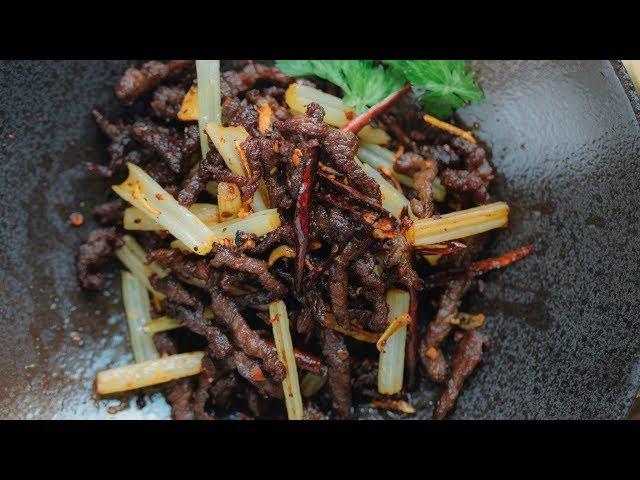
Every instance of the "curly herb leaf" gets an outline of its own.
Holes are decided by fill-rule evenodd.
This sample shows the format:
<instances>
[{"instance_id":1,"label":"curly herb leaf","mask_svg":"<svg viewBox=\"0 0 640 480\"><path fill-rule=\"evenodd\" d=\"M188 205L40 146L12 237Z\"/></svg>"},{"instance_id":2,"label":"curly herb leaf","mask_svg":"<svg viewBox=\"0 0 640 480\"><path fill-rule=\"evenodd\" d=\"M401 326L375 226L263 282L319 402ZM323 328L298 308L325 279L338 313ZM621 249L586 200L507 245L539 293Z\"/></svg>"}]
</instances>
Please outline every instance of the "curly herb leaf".
<instances>
[{"instance_id":1,"label":"curly herb leaf","mask_svg":"<svg viewBox=\"0 0 640 480\"><path fill-rule=\"evenodd\" d=\"M276 66L289 76L316 76L329 81L342 89L344 93L343 100L346 105L354 109L358 114L363 112L403 86L403 76L396 72L387 71L381 66L375 66L372 60L276 60Z\"/></svg>"},{"instance_id":2,"label":"curly herb leaf","mask_svg":"<svg viewBox=\"0 0 640 480\"><path fill-rule=\"evenodd\" d=\"M472 101L482 101L484 96L480 88L475 82L474 73L466 69L466 62L462 60L388 60L384 63L403 74L416 90L426 91L419 97L427 111L441 118L450 116L454 110L463 106Z\"/></svg>"},{"instance_id":3,"label":"curly herb leaf","mask_svg":"<svg viewBox=\"0 0 640 480\"><path fill-rule=\"evenodd\" d=\"M344 93L343 101L359 113L376 104L395 91L399 90L407 80L414 89L421 92L419 98L428 112L438 117L443 118L450 116L454 110L474 101L481 101L484 97L482 91L476 83L473 72L467 70L465 60L386 60L387 69L374 65L373 60L279 60L275 63L282 71L292 76L316 76L329 81L342 89Z\"/></svg>"}]
</instances>

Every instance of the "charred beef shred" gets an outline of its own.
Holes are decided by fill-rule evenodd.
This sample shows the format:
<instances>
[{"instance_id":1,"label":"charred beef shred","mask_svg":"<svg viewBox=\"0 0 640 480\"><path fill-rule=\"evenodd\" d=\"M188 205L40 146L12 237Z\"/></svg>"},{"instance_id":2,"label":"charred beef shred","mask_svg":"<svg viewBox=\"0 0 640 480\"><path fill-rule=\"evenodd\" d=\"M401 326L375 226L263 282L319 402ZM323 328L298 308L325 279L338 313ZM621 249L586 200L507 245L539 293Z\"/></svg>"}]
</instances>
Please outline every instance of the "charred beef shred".
<instances>
[{"instance_id":1,"label":"charred beef shred","mask_svg":"<svg viewBox=\"0 0 640 480\"><path fill-rule=\"evenodd\" d=\"M262 360L265 369L271 374L276 381L282 381L286 372L283 364L278 358L277 353L266 341L259 336L257 332L251 329L242 316L234 302L221 292L215 285L211 290L211 307L215 316L215 320L226 327L229 331L235 344L239 346L248 356Z\"/></svg>"},{"instance_id":2,"label":"charred beef shred","mask_svg":"<svg viewBox=\"0 0 640 480\"><path fill-rule=\"evenodd\" d=\"M486 335L476 330L466 331L458 345L457 350L453 357L450 375L436 403L434 411L434 418L439 420L444 419L447 415L454 407L464 382L473 372L477 366L482 361L483 351L489 344L489 340Z\"/></svg>"},{"instance_id":3,"label":"charred beef shred","mask_svg":"<svg viewBox=\"0 0 640 480\"><path fill-rule=\"evenodd\" d=\"M364 171L354 160L359 144L357 136L351 132L340 130L331 130L324 138L322 145L332 158L334 167L346 176L352 186L363 194L379 203L381 202L380 186L368 175Z\"/></svg>"},{"instance_id":4,"label":"charred beef shred","mask_svg":"<svg viewBox=\"0 0 640 480\"><path fill-rule=\"evenodd\" d=\"M489 195L483 180L476 173L465 170L461 170L445 169L440 175L443 186L448 189L463 194L470 194L475 204L479 205L484 204L489 202Z\"/></svg>"},{"instance_id":5,"label":"charred beef shred","mask_svg":"<svg viewBox=\"0 0 640 480\"><path fill-rule=\"evenodd\" d=\"M363 255L356 259L352 265L353 270L364 287L363 297L369 301L372 307L372 314L367 323L370 330L378 332L384 331L388 323L388 309L385 297L385 285L383 280L375 271L375 259L369 252L365 252Z\"/></svg>"},{"instance_id":6,"label":"charred beef shred","mask_svg":"<svg viewBox=\"0 0 640 480\"><path fill-rule=\"evenodd\" d=\"M265 397L274 397L280 399L284 399L284 394L282 389L282 385L267 377L263 372L258 362L251 359L241 351L235 351L233 355L233 362L239 374L255 387Z\"/></svg>"},{"instance_id":7,"label":"charred beef shred","mask_svg":"<svg viewBox=\"0 0 640 480\"><path fill-rule=\"evenodd\" d=\"M194 309L190 309L181 305L165 301L165 308L167 313L194 332L202 336L207 340L209 352L214 359L221 360L231 354L234 348L227 336L217 327L209 324L205 319L203 313L202 306L199 306Z\"/></svg>"},{"instance_id":8,"label":"charred beef shred","mask_svg":"<svg viewBox=\"0 0 640 480\"><path fill-rule=\"evenodd\" d=\"M439 168L459 168L461 165L461 160L454 149L448 144L442 145L425 145L419 150L422 157L435 160L438 164Z\"/></svg>"},{"instance_id":9,"label":"charred beef shred","mask_svg":"<svg viewBox=\"0 0 640 480\"><path fill-rule=\"evenodd\" d=\"M328 384L332 397L332 410L334 418L340 420L348 419L351 405L351 359L342 335L330 329L320 327L319 336L323 355L328 368Z\"/></svg>"},{"instance_id":10,"label":"charred beef shred","mask_svg":"<svg viewBox=\"0 0 640 480\"><path fill-rule=\"evenodd\" d=\"M150 61L142 65L139 69L135 68L130 68L126 70L123 76L115 86L115 93L118 99L124 102L131 102L139 97L148 93L163 81L168 79L177 78L194 68L195 63L191 60L172 60L167 63L155 61Z\"/></svg>"},{"instance_id":11,"label":"charred beef shred","mask_svg":"<svg viewBox=\"0 0 640 480\"><path fill-rule=\"evenodd\" d=\"M167 297L168 301L189 307L194 308L200 304L199 300L186 290L178 280L171 275L161 278L154 274L149 277L152 287L162 293Z\"/></svg>"},{"instance_id":12,"label":"charred beef shred","mask_svg":"<svg viewBox=\"0 0 640 480\"><path fill-rule=\"evenodd\" d=\"M262 236L237 230L234 241L217 239L209 253L201 256L169 248L174 237L166 231L126 231L141 244L149 263L154 262L168 271L166 275L150 275L152 288L165 296L152 304L156 314L173 318L182 328L153 336L160 355L205 350L201 374L170 382L162 387L176 419L255 418L283 418L285 366L279 358L269 323L268 304L276 299L287 302L297 370L327 376L327 387L303 402L307 417L349 419L351 403L399 399L416 385L418 374L444 385L433 418L444 418L454 407L463 384L481 360L489 340L477 330L451 332L464 295L478 282L474 268L491 235L487 233L417 250L404 237L414 218L429 218L489 202L493 169L488 148L428 124L409 98L404 98L376 119L376 126L386 129L392 139L386 148L395 152L392 171L380 170L410 201L398 219L384 208L380 188L355 159L361 143L357 134L325 124L325 111L318 103L308 103L304 116L289 110L284 93L294 80L274 67L252 61L228 62L233 69L221 73L222 115L224 126L242 126L250 136L239 146L247 176L234 174L213 144L203 159L200 150L200 132L196 122L181 122L177 117L187 91L195 82L194 60L150 61L126 71L114 89L126 112L119 120L92 111L98 128L106 136L108 163L84 163L89 173L114 185L126 177L128 162L139 166L183 206L215 202L207 183L227 182L238 186L243 204L239 217L250 214L255 191L266 191L268 208L277 208L281 226ZM377 392L377 351L374 346L340 332L357 329L371 334L383 332L389 325L386 292L394 287L410 291L410 322L405 354L407 378L400 396L388 397ZM128 204L118 198L95 207L92 214L103 228L92 231L76 257L79 282L85 289L101 289L104 279L99 269L123 243L123 213ZM341 90L325 80L294 79L339 97ZM446 202L434 201L432 190L434 179L447 191ZM448 343L459 341L449 369L444 356ZM270 254L280 245L290 248L273 263ZM392 172L412 178L412 188L398 182ZM422 260L426 254L440 256L436 266ZM433 304L437 310L434 321L426 322Z\"/></svg>"},{"instance_id":13,"label":"charred beef shred","mask_svg":"<svg viewBox=\"0 0 640 480\"><path fill-rule=\"evenodd\" d=\"M422 290L423 286L423 282L418 276L413 267L413 249L404 236L400 235L388 241L389 250L385 259L385 268L390 269L396 269L398 277L398 281L408 288L412 288L416 290Z\"/></svg>"},{"instance_id":14,"label":"charred beef shred","mask_svg":"<svg viewBox=\"0 0 640 480\"><path fill-rule=\"evenodd\" d=\"M343 250L334 259L333 264L329 270L329 291L332 310L339 325L344 328L349 328L350 324L348 306L348 275L347 268L353 260L363 253L364 249L368 246L369 242L358 239L353 239L347 243Z\"/></svg>"},{"instance_id":15,"label":"charred beef shred","mask_svg":"<svg viewBox=\"0 0 640 480\"><path fill-rule=\"evenodd\" d=\"M100 224L107 226L114 226L121 225L123 220L124 211L127 205L122 199L118 198L118 199L101 204L93 208L93 214Z\"/></svg>"},{"instance_id":16,"label":"charred beef shred","mask_svg":"<svg viewBox=\"0 0 640 480\"><path fill-rule=\"evenodd\" d=\"M218 169L222 169L224 162L221 155L213 148L208 153L203 161L199 165L187 178L183 183L182 188L178 195L178 202L182 205L187 207L195 203L199 195L205 190L207 182L211 180L213 175ZM229 174L233 175L229 169Z\"/></svg>"},{"instance_id":17,"label":"charred beef shred","mask_svg":"<svg viewBox=\"0 0 640 480\"><path fill-rule=\"evenodd\" d=\"M135 123L132 127L132 133L134 137L139 143L158 154L166 163L169 168L175 173L180 173L183 169L183 160L182 141L178 136L176 132L166 127L161 126L148 121L141 120Z\"/></svg>"},{"instance_id":18,"label":"charred beef shred","mask_svg":"<svg viewBox=\"0 0 640 480\"><path fill-rule=\"evenodd\" d=\"M196 420L213 420L216 418L208 412L206 406L210 396L209 389L214 379L205 373L203 373L198 376L197 382L197 386L193 394L193 404L194 416ZM205 357L204 361L208 357Z\"/></svg>"},{"instance_id":19,"label":"charred beef shred","mask_svg":"<svg viewBox=\"0 0 640 480\"><path fill-rule=\"evenodd\" d=\"M414 188L418 194L418 199L411 199L411 207L414 214L420 218L427 218L432 216L434 212L434 202L432 196L432 184L438 173L438 166L436 160L430 159L423 162L422 168L413 174Z\"/></svg>"},{"instance_id":20,"label":"charred beef shred","mask_svg":"<svg viewBox=\"0 0 640 480\"><path fill-rule=\"evenodd\" d=\"M181 107L182 102L186 94L186 90L180 86L160 86L154 93L150 105L152 113L157 117L164 118L170 120L175 119Z\"/></svg>"},{"instance_id":21,"label":"charred beef shred","mask_svg":"<svg viewBox=\"0 0 640 480\"><path fill-rule=\"evenodd\" d=\"M77 262L77 272L80 283L82 287L88 290L100 290L104 282L104 275L96 270L107 262L113 253L124 244L122 236L113 228L95 229L89 235L85 243L80 246Z\"/></svg>"},{"instance_id":22,"label":"charred beef shred","mask_svg":"<svg viewBox=\"0 0 640 480\"><path fill-rule=\"evenodd\" d=\"M447 287L441 299L438 311L435 319L427 325L427 330L420 343L420 358L430 380L434 382L444 382L447 374L447 364L440 347L453 328L451 321L456 318L463 298L471 287L473 280L473 275L469 273L462 273L452 280Z\"/></svg>"},{"instance_id":23,"label":"charred beef shred","mask_svg":"<svg viewBox=\"0 0 640 480\"><path fill-rule=\"evenodd\" d=\"M193 383L192 379L188 377L171 381L164 385L164 392L168 402L172 408L172 415L175 420L192 420L194 417L193 388ZM177 349L174 342L167 333L159 333L154 335L153 339L158 352L163 356L177 354Z\"/></svg>"},{"instance_id":24,"label":"charred beef shred","mask_svg":"<svg viewBox=\"0 0 640 480\"><path fill-rule=\"evenodd\" d=\"M200 257L196 258L187 256L176 250L170 249L156 249L147 256L147 262L156 262L162 266L169 269L178 276L184 279L206 281L209 276L209 270L208 261Z\"/></svg>"},{"instance_id":25,"label":"charred beef shred","mask_svg":"<svg viewBox=\"0 0 640 480\"><path fill-rule=\"evenodd\" d=\"M236 250L220 245L214 245L215 257L211 260L210 266L215 268L226 267L254 275L257 279L267 291L273 294L274 299L283 298L287 293L287 288L271 274L265 261L250 257Z\"/></svg>"},{"instance_id":26,"label":"charred beef shred","mask_svg":"<svg viewBox=\"0 0 640 480\"><path fill-rule=\"evenodd\" d=\"M292 226L288 223L282 225L275 230L263 236L255 241L255 245L246 253L253 255L258 255L264 253L281 244L292 246L294 245L294 232Z\"/></svg>"},{"instance_id":27,"label":"charred beef shred","mask_svg":"<svg viewBox=\"0 0 640 480\"><path fill-rule=\"evenodd\" d=\"M451 145L456 152L463 160L466 169L481 178L487 187L489 183L494 177L493 172L493 168L490 164L486 150L478 144L472 143L461 137L455 137L451 139Z\"/></svg>"},{"instance_id":28,"label":"charred beef shred","mask_svg":"<svg viewBox=\"0 0 640 480\"><path fill-rule=\"evenodd\" d=\"M294 80L284 74L277 68L267 66L257 63L249 63L239 71L227 71L222 73L221 78L221 92L222 96L228 98L237 96L239 94L251 89L260 81L273 84L278 86L285 87Z\"/></svg>"}]
</instances>

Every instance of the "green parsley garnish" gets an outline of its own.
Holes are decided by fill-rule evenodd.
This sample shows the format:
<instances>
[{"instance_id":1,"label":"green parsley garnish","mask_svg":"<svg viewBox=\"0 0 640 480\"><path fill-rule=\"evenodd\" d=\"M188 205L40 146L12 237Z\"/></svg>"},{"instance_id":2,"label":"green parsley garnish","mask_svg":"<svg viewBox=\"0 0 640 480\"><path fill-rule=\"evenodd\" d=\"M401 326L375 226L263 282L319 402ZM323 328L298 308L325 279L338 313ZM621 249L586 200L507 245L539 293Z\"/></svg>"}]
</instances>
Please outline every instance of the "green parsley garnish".
<instances>
[{"instance_id":1,"label":"green parsley garnish","mask_svg":"<svg viewBox=\"0 0 640 480\"><path fill-rule=\"evenodd\" d=\"M399 90L405 82L409 82L418 95L426 110L437 117L444 118L450 116L454 110L474 101L480 101L485 97L475 81L474 72L468 71L465 60L390 60L382 62L387 65L386 69L370 60L280 60L275 63L282 71L292 76L317 76L337 85L344 91L343 101L359 113L376 104L395 91Z\"/></svg>"},{"instance_id":2,"label":"green parsley garnish","mask_svg":"<svg viewBox=\"0 0 640 480\"><path fill-rule=\"evenodd\" d=\"M329 81L342 89L344 93L343 102L348 106L354 109L360 114L379 102L392 93L400 89L404 84L404 79L399 73L386 70L381 65L375 66L372 60L276 60L276 66L289 76L316 76Z\"/></svg>"}]
</instances>

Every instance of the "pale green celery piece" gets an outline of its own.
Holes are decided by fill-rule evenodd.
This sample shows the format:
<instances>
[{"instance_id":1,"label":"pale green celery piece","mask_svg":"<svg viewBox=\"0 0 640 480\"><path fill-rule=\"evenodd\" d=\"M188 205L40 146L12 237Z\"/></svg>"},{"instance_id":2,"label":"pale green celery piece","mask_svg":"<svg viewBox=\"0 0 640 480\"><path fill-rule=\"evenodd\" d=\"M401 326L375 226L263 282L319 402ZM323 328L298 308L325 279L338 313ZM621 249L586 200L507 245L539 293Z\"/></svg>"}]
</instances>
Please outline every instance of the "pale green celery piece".
<instances>
[{"instance_id":1,"label":"pale green celery piece","mask_svg":"<svg viewBox=\"0 0 640 480\"><path fill-rule=\"evenodd\" d=\"M269 311L270 321L272 325L274 340L280 361L286 366L287 374L282 383L288 417L291 420L303 420L303 407L300 389L297 369L290 331L289 322L286 306L283 301L275 301L269 304Z\"/></svg>"},{"instance_id":2,"label":"pale green celery piece","mask_svg":"<svg viewBox=\"0 0 640 480\"><path fill-rule=\"evenodd\" d=\"M407 330L407 326L403 326L396 331L387 341L385 345L385 350L379 354L378 379L378 391L383 394L395 394L402 390L405 358L405 346ZM387 292L386 298L389 309L388 315L389 323L401 315L407 314L409 310L410 297L408 292L396 289L392 289Z\"/></svg>"},{"instance_id":3,"label":"pale green celery piece","mask_svg":"<svg viewBox=\"0 0 640 480\"><path fill-rule=\"evenodd\" d=\"M199 127L202 156L204 159L209 150L208 140L205 131L205 125L210 122L221 123L221 103L220 80L220 60L196 60L196 69L198 84L198 98L199 118L198 123Z\"/></svg>"},{"instance_id":4,"label":"pale green celery piece","mask_svg":"<svg viewBox=\"0 0 640 480\"><path fill-rule=\"evenodd\" d=\"M149 297L144 285L133 275L129 272L123 270L122 275L122 292L123 300L129 331L130 341L134 356L136 362L141 362L158 359L159 355L151 336L144 331L144 327L150 320L150 304Z\"/></svg>"},{"instance_id":5,"label":"pale green celery piece","mask_svg":"<svg viewBox=\"0 0 640 480\"><path fill-rule=\"evenodd\" d=\"M191 251L203 256L210 251L213 243L213 235L210 229L194 214L188 209L181 205L165 190L142 169L136 165L128 162L129 175L122 184L112 186L113 190L122 198L139 209L147 216L157 221L162 227L184 243Z\"/></svg>"}]
</instances>

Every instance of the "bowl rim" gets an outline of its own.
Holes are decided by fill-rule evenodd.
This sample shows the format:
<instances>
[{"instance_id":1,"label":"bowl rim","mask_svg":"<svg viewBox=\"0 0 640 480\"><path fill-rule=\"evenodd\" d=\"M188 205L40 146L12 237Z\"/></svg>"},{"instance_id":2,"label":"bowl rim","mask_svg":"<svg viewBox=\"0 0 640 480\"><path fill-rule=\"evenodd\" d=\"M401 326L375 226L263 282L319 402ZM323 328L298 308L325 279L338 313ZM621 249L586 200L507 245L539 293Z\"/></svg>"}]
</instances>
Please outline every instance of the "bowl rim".
<instances>
[{"instance_id":1,"label":"bowl rim","mask_svg":"<svg viewBox=\"0 0 640 480\"><path fill-rule=\"evenodd\" d=\"M640 125L640 95L633 82L629 73L624 65L622 60L609 60L610 63L628 99L637 121Z\"/></svg>"}]
</instances>

